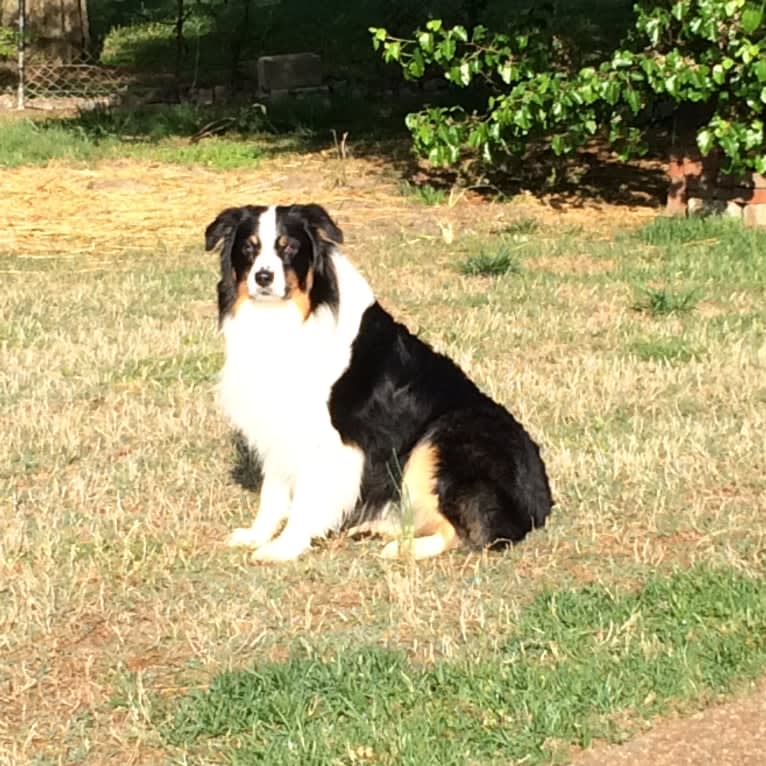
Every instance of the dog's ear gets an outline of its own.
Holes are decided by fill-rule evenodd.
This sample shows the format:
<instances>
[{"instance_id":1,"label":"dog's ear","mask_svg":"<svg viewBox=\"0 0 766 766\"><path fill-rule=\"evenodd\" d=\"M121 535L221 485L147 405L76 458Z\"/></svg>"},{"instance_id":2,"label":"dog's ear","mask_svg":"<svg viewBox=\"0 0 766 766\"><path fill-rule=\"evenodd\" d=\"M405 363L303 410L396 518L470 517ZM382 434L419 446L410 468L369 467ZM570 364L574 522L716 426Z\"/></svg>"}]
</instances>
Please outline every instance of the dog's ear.
<instances>
[{"instance_id":1,"label":"dog's ear","mask_svg":"<svg viewBox=\"0 0 766 766\"><path fill-rule=\"evenodd\" d=\"M343 233L324 208L318 204L312 203L303 205L292 205L290 209L290 213L299 217L305 222L314 238L335 244L343 244Z\"/></svg>"},{"instance_id":2,"label":"dog's ear","mask_svg":"<svg viewBox=\"0 0 766 766\"><path fill-rule=\"evenodd\" d=\"M207 251L212 250L223 239L229 236L231 232L234 232L245 216L246 212L246 208L240 207L237 208L233 207L224 210L217 216L215 220L208 225L205 231L205 247Z\"/></svg>"}]
</instances>

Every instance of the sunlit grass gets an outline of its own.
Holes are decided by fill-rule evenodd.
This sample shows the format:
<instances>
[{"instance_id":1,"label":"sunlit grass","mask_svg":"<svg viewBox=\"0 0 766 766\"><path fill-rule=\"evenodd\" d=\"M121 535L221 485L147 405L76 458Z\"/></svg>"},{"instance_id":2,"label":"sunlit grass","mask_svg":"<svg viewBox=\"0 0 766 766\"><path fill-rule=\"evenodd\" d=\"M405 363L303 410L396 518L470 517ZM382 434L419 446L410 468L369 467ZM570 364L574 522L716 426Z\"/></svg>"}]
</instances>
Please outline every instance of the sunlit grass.
<instances>
[{"instance_id":1,"label":"sunlit grass","mask_svg":"<svg viewBox=\"0 0 766 766\"><path fill-rule=\"evenodd\" d=\"M549 525L506 553L486 555L456 551L417 566L379 559L380 542L331 539L284 567L259 566L221 544L230 528L250 522L257 497L257 472L235 445L215 402L214 386L222 355L215 300L216 262L199 244L208 213L182 209L185 242L109 248L83 228L81 249L45 233L56 221L40 222L34 250L0 254L5 289L0 294L0 515L0 674L7 686L0 756L15 764L143 759L148 763L260 758L297 759L313 741L322 758L367 758L368 748L390 762L473 753L475 763L496 763L500 751L539 762L557 736L569 746L615 731L610 713L629 721L710 692L755 669L762 657L758 577L764 576L764 468L766 328L763 236L710 223L703 238L688 239L684 221L651 243L645 229L615 234L534 220L497 222L506 208L471 206L470 228L456 220L450 245L424 226L421 203L405 198L387 228L351 200L341 210L350 252L387 307L438 349L452 355L485 390L509 407L541 445L557 502ZM270 733L281 713L288 723L268 740L252 722L231 736L188 724L218 708L241 723L240 698L220 696L225 670ZM674 296L694 291L693 311L633 311L639 285L666 286ZM344 685L356 679L347 715L335 718L337 741L318 730ZM391 749L380 752L362 736L360 699ZM466 272L465 260L485 253L488 262ZM316 680L315 697L297 682L299 677ZM252 668L260 674L259 695L252 694ZM477 702L467 709L457 703L463 692Z\"/></svg>"}]
</instances>

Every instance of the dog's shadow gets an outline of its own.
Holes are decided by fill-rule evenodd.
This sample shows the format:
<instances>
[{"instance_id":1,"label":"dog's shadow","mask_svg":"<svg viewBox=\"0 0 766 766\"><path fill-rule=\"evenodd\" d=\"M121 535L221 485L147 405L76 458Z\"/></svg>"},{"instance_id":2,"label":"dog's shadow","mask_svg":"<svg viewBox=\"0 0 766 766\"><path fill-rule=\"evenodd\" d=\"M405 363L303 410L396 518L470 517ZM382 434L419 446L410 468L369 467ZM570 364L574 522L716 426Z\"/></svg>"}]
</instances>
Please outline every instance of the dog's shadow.
<instances>
[{"instance_id":1,"label":"dog's shadow","mask_svg":"<svg viewBox=\"0 0 766 766\"><path fill-rule=\"evenodd\" d=\"M257 456L249 447L244 437L238 432L233 432L232 437L232 443L235 459L230 474L233 481L245 489L254 492L259 492L263 481L263 475L261 463Z\"/></svg>"}]
</instances>

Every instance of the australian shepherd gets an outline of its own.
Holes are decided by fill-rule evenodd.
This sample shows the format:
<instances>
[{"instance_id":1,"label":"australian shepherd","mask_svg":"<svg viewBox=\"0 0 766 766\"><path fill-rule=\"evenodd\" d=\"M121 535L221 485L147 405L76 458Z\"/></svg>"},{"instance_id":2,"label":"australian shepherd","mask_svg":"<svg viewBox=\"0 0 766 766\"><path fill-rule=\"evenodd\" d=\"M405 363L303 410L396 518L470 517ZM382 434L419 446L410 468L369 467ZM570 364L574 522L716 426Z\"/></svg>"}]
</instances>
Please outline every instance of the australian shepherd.
<instances>
[{"instance_id":1,"label":"australian shepherd","mask_svg":"<svg viewBox=\"0 0 766 766\"><path fill-rule=\"evenodd\" d=\"M501 547L522 539L532 528L544 526L553 502L540 449L513 416L481 391L453 362L413 335L380 305L366 280L339 250L344 235L323 207L316 204L282 206L244 206L224 210L205 230L208 251L222 241L218 303L220 323L225 342L225 361L218 389L223 411L261 461L263 476L259 508L251 527L234 530L228 543L253 547L255 559L271 561L292 560L332 530L391 536L381 555L392 558L407 550L415 559L435 556L462 543L476 549Z\"/></svg>"}]
</instances>

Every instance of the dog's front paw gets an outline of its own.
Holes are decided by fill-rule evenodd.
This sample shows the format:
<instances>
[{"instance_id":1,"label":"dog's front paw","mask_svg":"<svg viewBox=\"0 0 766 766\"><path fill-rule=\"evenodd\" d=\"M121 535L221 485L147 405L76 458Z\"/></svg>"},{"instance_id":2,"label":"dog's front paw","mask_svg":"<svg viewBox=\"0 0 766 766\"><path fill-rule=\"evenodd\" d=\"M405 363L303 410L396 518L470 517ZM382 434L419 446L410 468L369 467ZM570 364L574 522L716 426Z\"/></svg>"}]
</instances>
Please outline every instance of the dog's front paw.
<instances>
[{"instance_id":1,"label":"dog's front paw","mask_svg":"<svg viewBox=\"0 0 766 766\"><path fill-rule=\"evenodd\" d=\"M400 553L400 544L399 540L393 540L385 545L380 553L381 558L388 559L395 559L399 557Z\"/></svg>"},{"instance_id":2,"label":"dog's front paw","mask_svg":"<svg viewBox=\"0 0 766 766\"><path fill-rule=\"evenodd\" d=\"M269 542L269 538L265 538L251 527L246 528L238 528L231 532L226 539L226 545L233 547L237 547L241 546L257 548Z\"/></svg>"},{"instance_id":3,"label":"dog's front paw","mask_svg":"<svg viewBox=\"0 0 766 766\"><path fill-rule=\"evenodd\" d=\"M294 559L310 547L310 540L307 544L302 542L288 541L277 538L277 539L256 549L252 554L252 559L255 561L276 562L289 561Z\"/></svg>"}]
</instances>

